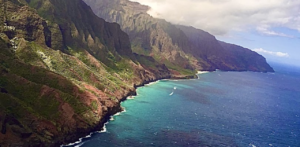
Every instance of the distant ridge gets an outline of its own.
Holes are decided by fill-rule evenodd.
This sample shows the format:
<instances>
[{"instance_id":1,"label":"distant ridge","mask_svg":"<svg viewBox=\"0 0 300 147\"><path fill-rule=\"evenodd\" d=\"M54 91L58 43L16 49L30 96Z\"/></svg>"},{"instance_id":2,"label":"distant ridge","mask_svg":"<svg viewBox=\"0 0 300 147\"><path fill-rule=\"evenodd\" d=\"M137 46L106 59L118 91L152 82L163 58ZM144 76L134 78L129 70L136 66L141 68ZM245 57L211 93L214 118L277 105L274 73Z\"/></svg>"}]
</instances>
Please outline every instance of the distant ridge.
<instances>
[{"instance_id":1,"label":"distant ridge","mask_svg":"<svg viewBox=\"0 0 300 147\"><path fill-rule=\"evenodd\" d=\"M250 71L271 72L275 71L266 62L265 58L258 54L248 49L240 47L241 50L236 51L237 47L234 45L221 45L217 39L212 35L202 30L191 27L176 25L174 25L164 20L154 18L147 13L149 7L140 4L136 2L132 2L128 0L83 0L92 8L96 15L110 22L116 22L121 25L122 30L128 34L132 44L133 51L138 53L152 56L159 62L164 63L171 68L172 66L167 64L170 62L183 68L192 68L198 70L207 70L211 71L216 69L232 71ZM156 57L157 53L161 56Z\"/></svg>"}]
</instances>

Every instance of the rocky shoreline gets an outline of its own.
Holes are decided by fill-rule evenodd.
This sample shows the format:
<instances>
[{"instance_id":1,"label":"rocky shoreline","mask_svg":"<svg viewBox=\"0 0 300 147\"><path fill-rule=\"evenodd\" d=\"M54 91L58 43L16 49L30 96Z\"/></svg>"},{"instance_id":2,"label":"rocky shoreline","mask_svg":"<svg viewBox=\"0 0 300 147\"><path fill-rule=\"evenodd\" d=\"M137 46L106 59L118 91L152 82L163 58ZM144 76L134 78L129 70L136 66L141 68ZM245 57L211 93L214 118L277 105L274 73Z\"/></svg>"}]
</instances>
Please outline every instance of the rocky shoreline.
<instances>
[{"instance_id":1,"label":"rocky shoreline","mask_svg":"<svg viewBox=\"0 0 300 147\"><path fill-rule=\"evenodd\" d=\"M90 6L81 0L66 0L62 1L48 0L38 0L12 1L0 0L0 2L4 7L0 9L5 19L0 19L0 104L0 131L0 146L57 146L78 140L78 138L88 135L92 132L100 130L112 115L122 111L121 102L126 100L128 96L136 95L136 89L148 83L163 79L186 79L197 78L194 70L238 70L267 71L271 70L263 57L246 49L218 42L211 34L209 40L199 40L205 42L215 41L207 45L217 44L217 48L211 48L218 53L209 61L197 55L200 51L191 52L193 48L186 45L193 43L188 36L194 34L186 33L167 22L154 19L144 13L147 19L142 18L140 25L150 20L149 24L150 32L140 33L135 32L127 33L120 28L127 27L113 22L108 22L94 14ZM143 40L131 41L130 37L139 36ZM119 0L108 0L107 3L117 2ZM223 56L228 54L232 54L229 59ZM210 58L211 53L202 52ZM113 3L114 6L126 6ZM178 32L173 35L167 32ZM116 11L111 8L107 12ZM218 52L221 48L225 52ZM147 24L146 27L140 29L147 30ZM124 1L130 5L130 1ZM139 7L137 3L133 5ZM156 27L152 27L154 22ZM244 62L234 62L238 60ZM247 64L252 62L257 64Z\"/></svg>"},{"instance_id":2,"label":"rocky shoreline","mask_svg":"<svg viewBox=\"0 0 300 147\"><path fill-rule=\"evenodd\" d=\"M98 125L94 127L95 128L89 130L85 130L84 132L77 134L74 135L76 136L68 136L68 140L64 140L64 145L65 145L72 143L76 143L74 142L79 141L80 138L83 138L91 134L91 133L103 130L104 125L108 122L109 122L110 118L116 114L121 112L125 110L121 107L121 102L126 101L128 97L132 96L136 96L137 94L136 92L137 88L145 86L147 84L148 84L162 80L168 79L172 80L172 79L176 80L181 79L193 79L198 78L198 76L199 72L193 76L192 75L188 76L182 76L174 75L161 78L153 79L149 80L145 80L141 83L137 85L134 85L134 91L128 91L128 93L120 99L118 103L113 108L109 109L107 113L103 116L101 120L98 124ZM53 145L54 146L61 145L62 147L62 143Z\"/></svg>"},{"instance_id":3,"label":"rocky shoreline","mask_svg":"<svg viewBox=\"0 0 300 147\"><path fill-rule=\"evenodd\" d=\"M142 87L153 82L156 82L160 80L169 79L193 79L197 77L197 75L193 75L195 76L168 76L163 78L159 78L150 80L145 80L141 83L137 85L134 85L134 91L128 91L128 93L121 99L119 101L113 108L109 109L105 115L104 115L100 121L97 126L96 126L91 129L80 132L77 133L69 136L62 142L55 143L52 147L60 145L58 146L68 145L68 144L77 142L81 138L83 138L91 134L91 133L103 130L104 125L110 120L111 116L123 111L123 109L121 106L121 102L126 101L129 96L136 96L137 94L136 92L137 88Z\"/></svg>"}]
</instances>

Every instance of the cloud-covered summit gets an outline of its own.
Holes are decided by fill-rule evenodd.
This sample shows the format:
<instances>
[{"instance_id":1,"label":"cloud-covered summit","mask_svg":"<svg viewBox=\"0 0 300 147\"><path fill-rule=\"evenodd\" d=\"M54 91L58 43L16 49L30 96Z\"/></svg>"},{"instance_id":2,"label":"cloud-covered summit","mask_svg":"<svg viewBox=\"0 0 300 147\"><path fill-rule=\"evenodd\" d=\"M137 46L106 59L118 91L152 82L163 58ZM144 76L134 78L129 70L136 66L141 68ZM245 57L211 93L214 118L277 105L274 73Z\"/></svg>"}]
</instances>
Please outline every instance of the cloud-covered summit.
<instances>
[{"instance_id":1,"label":"cloud-covered summit","mask_svg":"<svg viewBox=\"0 0 300 147\"><path fill-rule=\"evenodd\" d=\"M232 31L238 31L242 30L253 29L263 34L268 35L286 37L293 37L293 36L272 30L272 28L280 27L284 27L300 31L300 0L130 0L132 1L136 1L149 6L152 8L148 13L153 16L158 18L162 18L173 23L178 24L189 25L206 30L215 35L222 35Z\"/></svg>"}]
</instances>

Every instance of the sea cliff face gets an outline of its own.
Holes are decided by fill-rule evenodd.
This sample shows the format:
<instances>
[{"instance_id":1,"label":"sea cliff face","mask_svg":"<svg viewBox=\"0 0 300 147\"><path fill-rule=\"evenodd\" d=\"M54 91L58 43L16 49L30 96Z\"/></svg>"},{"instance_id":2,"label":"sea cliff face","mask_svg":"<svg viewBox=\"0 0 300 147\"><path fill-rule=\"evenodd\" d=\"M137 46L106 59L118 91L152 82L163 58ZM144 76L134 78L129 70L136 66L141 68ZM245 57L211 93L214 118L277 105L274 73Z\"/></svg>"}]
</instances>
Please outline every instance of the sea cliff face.
<instances>
[{"instance_id":1,"label":"sea cliff face","mask_svg":"<svg viewBox=\"0 0 300 147\"><path fill-rule=\"evenodd\" d=\"M1 146L55 146L74 141L81 137L101 128L103 124L109 116L121 110L119 102L128 96L135 94L135 87L154 80L171 77L170 71L162 64L156 62L153 58L132 53L128 36L120 28L117 23L108 23L94 15L91 9L83 2L79 0L73 0L57 1L53 0L17 1L7 1L1 0L2 11L4 15L1 19L0 58L0 106L0 124L1 128L0 139Z\"/></svg>"},{"instance_id":2,"label":"sea cliff face","mask_svg":"<svg viewBox=\"0 0 300 147\"><path fill-rule=\"evenodd\" d=\"M0 146L56 146L74 141L81 137L101 128L109 116L121 110L120 102L130 95L135 95L135 87L157 80L167 78L193 78L196 70L202 69L215 70L215 65L201 57L208 53L197 52L198 57L194 55L192 42L184 31L165 21L155 19L146 14L147 7L125 1L119 5L118 1L109 1L102 7L111 6L121 6L114 9L123 10L123 6L130 8L130 15L116 15L114 20L121 20L128 16L133 17L128 20L120 21L121 25L113 22L109 23L95 15L90 7L81 0L0 0L1 7L0 30L0 135ZM259 57L256 63L250 66L257 71L261 71L259 67L264 58ZM234 46L235 48L232 52L236 54L242 54L246 58L244 51L240 52L239 47ZM224 51L232 49L232 45L218 43L223 47ZM257 55L253 53L252 57L256 59ZM123 28L129 35L122 31ZM131 23L135 24L131 28Z\"/></svg>"},{"instance_id":3,"label":"sea cliff face","mask_svg":"<svg viewBox=\"0 0 300 147\"><path fill-rule=\"evenodd\" d=\"M190 67L191 69L212 71L218 69L228 71L255 71L272 72L274 71L266 62L264 58L248 49L242 48L237 51L235 45L228 45L225 47L212 35L202 30L191 27L176 25L174 25L164 20L154 18L146 13L150 8L141 4L127 0L83 0L92 8L96 15L110 22L115 22L119 23L122 29L129 34L130 39L132 42L132 47L134 52L140 53L153 56L158 62L165 63L168 67L172 68L172 65L167 64L167 61L184 68ZM159 59L154 57L158 53L162 56ZM165 60L160 60L163 56ZM252 63L258 63L256 64L250 64Z\"/></svg>"},{"instance_id":4,"label":"sea cliff face","mask_svg":"<svg viewBox=\"0 0 300 147\"><path fill-rule=\"evenodd\" d=\"M174 72L183 72L184 70L188 70L192 71L196 68L195 60L192 55L186 54L185 50L189 50L191 46L189 43L187 38L183 32L170 23L164 20L156 19L146 13L150 7L141 5L139 3L133 2L126 0L103 0L99 1L95 0L85 0L86 3L90 5L94 12L100 17L104 19L109 22L115 22L121 25L122 30L126 32L129 36L131 42L132 48L134 52L139 54L151 56L160 63L164 63L170 69L174 70Z\"/></svg>"},{"instance_id":5,"label":"sea cliff face","mask_svg":"<svg viewBox=\"0 0 300 147\"><path fill-rule=\"evenodd\" d=\"M192 45L190 52L198 59L203 59L210 63L211 68L229 71L244 71L267 72L274 72L273 68L267 63L265 58L257 53L246 48L237 45L231 44L225 42L219 41L212 35L202 30L191 27L177 25L177 27L183 31L189 39Z\"/></svg>"}]
</instances>

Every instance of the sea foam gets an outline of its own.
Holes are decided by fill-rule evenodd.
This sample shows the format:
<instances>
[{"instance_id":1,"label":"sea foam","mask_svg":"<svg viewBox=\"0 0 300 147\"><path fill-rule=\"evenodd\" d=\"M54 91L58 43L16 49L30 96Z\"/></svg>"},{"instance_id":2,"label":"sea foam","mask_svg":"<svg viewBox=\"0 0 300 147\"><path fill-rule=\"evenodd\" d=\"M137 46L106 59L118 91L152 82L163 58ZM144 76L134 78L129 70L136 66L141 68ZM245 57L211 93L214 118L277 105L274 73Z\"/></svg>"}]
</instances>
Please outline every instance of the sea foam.
<instances>
[{"instance_id":1,"label":"sea foam","mask_svg":"<svg viewBox=\"0 0 300 147\"><path fill-rule=\"evenodd\" d=\"M150 84L145 84L145 86L147 86L155 84L159 82L159 79L158 81L152 82L148 83Z\"/></svg>"},{"instance_id":2,"label":"sea foam","mask_svg":"<svg viewBox=\"0 0 300 147\"><path fill-rule=\"evenodd\" d=\"M91 137L94 133L93 132L88 135L84 137L80 138L79 139L79 140L73 143L71 143L66 145L62 145L59 147L72 147L70 146L78 147L82 146L84 144L83 139L86 139L91 138Z\"/></svg>"},{"instance_id":3,"label":"sea foam","mask_svg":"<svg viewBox=\"0 0 300 147\"><path fill-rule=\"evenodd\" d=\"M79 147L83 145L84 144L83 139L87 139L92 137L93 134L98 133L103 133L107 132L107 130L106 125L110 122L106 122L105 124L104 122L104 125L101 131L99 131L93 132L86 136L81 138L79 138L79 140L73 143L70 143L66 145L62 145L59 147ZM123 106L122 109L123 107L123 111L119 112L114 115L110 117L110 121L112 121L115 119L112 117L116 116L118 116L122 113L127 111L126 110Z\"/></svg>"},{"instance_id":4,"label":"sea foam","mask_svg":"<svg viewBox=\"0 0 300 147\"><path fill-rule=\"evenodd\" d=\"M198 71L197 74L202 74L209 73L209 71Z\"/></svg>"},{"instance_id":5,"label":"sea foam","mask_svg":"<svg viewBox=\"0 0 300 147\"><path fill-rule=\"evenodd\" d=\"M209 71L198 71L197 73L198 79L200 79L199 75L202 74L209 73Z\"/></svg>"}]
</instances>

